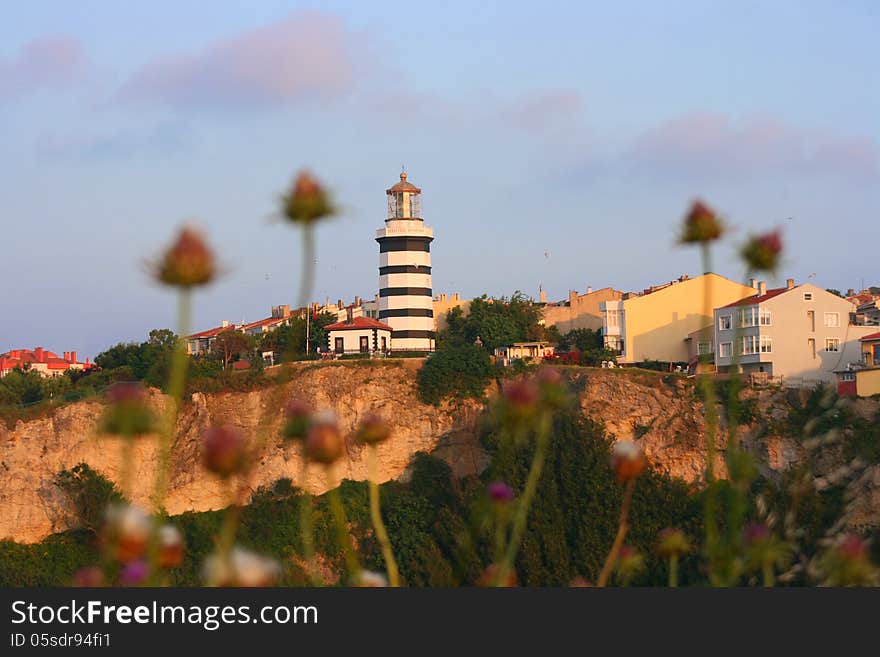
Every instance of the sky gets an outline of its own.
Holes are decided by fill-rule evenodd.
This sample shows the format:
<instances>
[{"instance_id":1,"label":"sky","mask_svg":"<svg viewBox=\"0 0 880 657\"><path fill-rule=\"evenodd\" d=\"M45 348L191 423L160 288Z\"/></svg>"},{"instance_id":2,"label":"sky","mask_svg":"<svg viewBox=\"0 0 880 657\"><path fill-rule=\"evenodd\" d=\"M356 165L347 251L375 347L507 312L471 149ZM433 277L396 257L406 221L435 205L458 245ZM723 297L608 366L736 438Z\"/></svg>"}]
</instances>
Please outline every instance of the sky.
<instances>
[{"instance_id":1,"label":"sky","mask_svg":"<svg viewBox=\"0 0 880 657\"><path fill-rule=\"evenodd\" d=\"M702 271L697 251L674 244L679 223L691 200L701 198L721 214L732 229L714 255L713 270L740 281L745 275L735 251L748 234L780 227L785 245L785 262L770 286L789 277L843 290L880 283L877 249L880 231L880 4L873 0L841 2L512 2L255 2L165 0L137 3L28 1L7 5L0 37L0 349L41 347L93 356L117 341L143 341L150 329L175 326L175 294L152 281L149 267L185 222L203 228L222 265L223 276L195 294L194 329L266 317L272 305L295 302L302 262L300 232L279 219L279 200L299 170L309 169L331 189L343 212L317 227L316 300L374 296L378 286L378 248L373 237L385 218L385 193L405 165L410 181L422 188L422 215L433 230L433 292L537 296L541 285L552 301L589 286L636 290Z\"/></svg>"}]
</instances>

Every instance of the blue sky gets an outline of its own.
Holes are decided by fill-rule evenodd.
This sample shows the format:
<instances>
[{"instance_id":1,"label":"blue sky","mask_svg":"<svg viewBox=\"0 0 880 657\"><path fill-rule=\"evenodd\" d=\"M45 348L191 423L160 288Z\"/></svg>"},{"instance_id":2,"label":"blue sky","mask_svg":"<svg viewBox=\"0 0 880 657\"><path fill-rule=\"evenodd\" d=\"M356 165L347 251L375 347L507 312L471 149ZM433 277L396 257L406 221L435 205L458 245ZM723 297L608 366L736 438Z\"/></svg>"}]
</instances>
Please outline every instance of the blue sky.
<instances>
[{"instance_id":1,"label":"blue sky","mask_svg":"<svg viewBox=\"0 0 880 657\"><path fill-rule=\"evenodd\" d=\"M736 230L716 255L716 271L742 279L733 249L751 231L782 227L787 255L780 276L842 289L880 283L876 256L880 208L880 4L873 2L690 2L544 3L236 2L63 3L34 0L8 10L0 28L0 196L2 200L0 278L0 349L38 346L93 355L115 341L143 339L150 328L173 326L174 296L151 282L145 263L157 255L183 221L204 227L224 266L225 276L196 296L196 328L265 317L271 304L294 303L300 268L299 234L274 218L278 199L299 169L309 167L333 189L344 213L320 227L316 299L374 295L377 284L377 248L372 236L384 219L384 193L405 163L411 180L423 188L423 214L434 230L434 292L509 294L518 289L535 296L541 283L553 300L590 285L635 290L700 270L697 253L674 246L675 229L690 200L699 196L719 210Z\"/></svg>"}]
</instances>

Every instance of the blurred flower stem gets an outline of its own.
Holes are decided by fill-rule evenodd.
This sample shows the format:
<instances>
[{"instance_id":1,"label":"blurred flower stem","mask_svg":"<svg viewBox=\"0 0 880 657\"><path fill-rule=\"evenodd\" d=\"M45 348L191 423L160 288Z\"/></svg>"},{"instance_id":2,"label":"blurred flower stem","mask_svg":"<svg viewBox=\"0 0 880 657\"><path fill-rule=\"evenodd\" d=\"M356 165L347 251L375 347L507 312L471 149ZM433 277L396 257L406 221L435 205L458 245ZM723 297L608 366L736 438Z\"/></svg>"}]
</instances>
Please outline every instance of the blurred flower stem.
<instances>
[{"instance_id":1,"label":"blurred flower stem","mask_svg":"<svg viewBox=\"0 0 880 657\"><path fill-rule=\"evenodd\" d=\"M335 473L335 467L331 464L326 468L330 489L328 493L328 501L335 525L337 540L344 555L349 578L352 583L356 582L361 570L357 556L353 548L349 533L347 520L338 482Z\"/></svg>"},{"instance_id":2,"label":"blurred flower stem","mask_svg":"<svg viewBox=\"0 0 880 657\"><path fill-rule=\"evenodd\" d=\"M617 532L611 548L606 558L601 571L597 580L597 587L602 588L606 585L617 561L618 555L622 546L629 528L628 519L636 478L633 477L627 480L623 495Z\"/></svg>"},{"instance_id":3,"label":"blurred flower stem","mask_svg":"<svg viewBox=\"0 0 880 657\"><path fill-rule=\"evenodd\" d=\"M309 466L308 458L304 454L302 458L302 465L300 479L300 487L302 491L302 496L300 500L300 524L303 558L306 564L308 578L312 584L317 586L321 584L315 562L314 535L312 514L313 508L313 498L307 487L307 481Z\"/></svg>"},{"instance_id":4,"label":"blurred flower stem","mask_svg":"<svg viewBox=\"0 0 880 657\"><path fill-rule=\"evenodd\" d=\"M521 543L523 534L525 530L529 509L537 489L546 457L547 448L549 443L552 416L550 411L545 409L541 411L537 424L535 449L525 487L517 505L508 544L498 568L495 581L496 586L501 586L508 578L509 573L513 570L514 562Z\"/></svg>"},{"instance_id":5,"label":"blurred flower stem","mask_svg":"<svg viewBox=\"0 0 880 657\"><path fill-rule=\"evenodd\" d=\"M218 540L217 547L217 552L224 563L229 561L239 522L241 512L234 486L230 479L222 479L225 496L229 505L225 514Z\"/></svg>"},{"instance_id":6,"label":"blurred flower stem","mask_svg":"<svg viewBox=\"0 0 880 657\"><path fill-rule=\"evenodd\" d=\"M298 308L302 308L308 305L310 301L314 284L315 238L315 233L312 221L302 223L303 266L299 294ZM308 345L306 345L306 356L309 352Z\"/></svg>"},{"instance_id":7,"label":"blurred flower stem","mask_svg":"<svg viewBox=\"0 0 880 657\"><path fill-rule=\"evenodd\" d=\"M675 589L678 585L679 557L677 554L671 554L668 559L668 566L669 570L668 577L668 586Z\"/></svg>"},{"instance_id":8,"label":"blurred flower stem","mask_svg":"<svg viewBox=\"0 0 880 657\"><path fill-rule=\"evenodd\" d=\"M378 482L378 458L376 445L369 445L367 449L368 454L370 512L373 525L386 564L389 586L394 587L399 587L399 575L398 568L387 531L382 519L380 503L380 492Z\"/></svg>"}]
</instances>

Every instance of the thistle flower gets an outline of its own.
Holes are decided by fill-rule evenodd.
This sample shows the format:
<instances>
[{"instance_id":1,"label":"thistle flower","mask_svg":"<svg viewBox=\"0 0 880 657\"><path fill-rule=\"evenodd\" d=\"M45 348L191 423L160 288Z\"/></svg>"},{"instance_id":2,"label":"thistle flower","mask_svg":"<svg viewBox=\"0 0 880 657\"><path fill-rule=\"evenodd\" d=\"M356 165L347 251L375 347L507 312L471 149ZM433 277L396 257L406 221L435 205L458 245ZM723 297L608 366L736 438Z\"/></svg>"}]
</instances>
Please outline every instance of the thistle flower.
<instances>
[{"instance_id":1,"label":"thistle flower","mask_svg":"<svg viewBox=\"0 0 880 657\"><path fill-rule=\"evenodd\" d=\"M147 390L138 382L121 382L115 384L108 389L106 397L110 403L103 415L100 426L103 433L128 437L134 437L152 432L155 428L155 418L147 404Z\"/></svg>"},{"instance_id":2,"label":"thistle flower","mask_svg":"<svg viewBox=\"0 0 880 657\"><path fill-rule=\"evenodd\" d=\"M372 413L368 413L361 421L355 433L355 439L362 444L377 444L383 442L389 438L391 433L390 428L378 414Z\"/></svg>"},{"instance_id":3,"label":"thistle flower","mask_svg":"<svg viewBox=\"0 0 880 657\"><path fill-rule=\"evenodd\" d=\"M695 200L685 217L679 242L683 244L692 243L704 243L719 239L724 231L724 227L713 210L699 200Z\"/></svg>"},{"instance_id":4,"label":"thistle flower","mask_svg":"<svg viewBox=\"0 0 880 657\"><path fill-rule=\"evenodd\" d=\"M216 267L213 253L200 233L194 228L185 226L180 231L175 241L164 254L156 268L155 276L159 282L171 286L186 288L203 285L212 281L216 273Z\"/></svg>"},{"instance_id":5,"label":"thistle flower","mask_svg":"<svg viewBox=\"0 0 880 657\"><path fill-rule=\"evenodd\" d=\"M636 478L642 473L647 466L647 461L640 447L634 441L619 441L612 447L611 466L620 482L626 482Z\"/></svg>"},{"instance_id":6,"label":"thistle flower","mask_svg":"<svg viewBox=\"0 0 880 657\"><path fill-rule=\"evenodd\" d=\"M280 567L275 561L239 547L234 547L228 555L212 554L206 558L203 568L203 575L206 582L209 586L222 587L265 587L274 585L280 574Z\"/></svg>"},{"instance_id":7,"label":"thistle flower","mask_svg":"<svg viewBox=\"0 0 880 657\"><path fill-rule=\"evenodd\" d=\"M159 544L159 549L158 562L161 567L166 568L171 568L179 566L183 563L185 548L183 537L178 528L172 525L163 525L159 530L158 536Z\"/></svg>"},{"instance_id":8,"label":"thistle flower","mask_svg":"<svg viewBox=\"0 0 880 657\"><path fill-rule=\"evenodd\" d=\"M618 558L615 566L618 576L624 584L628 584L636 576L642 572L645 568L645 564L644 557L633 547L629 545L623 545L618 552Z\"/></svg>"},{"instance_id":9,"label":"thistle flower","mask_svg":"<svg viewBox=\"0 0 880 657\"><path fill-rule=\"evenodd\" d=\"M327 465L332 464L344 455L344 441L335 416L332 412L323 412L315 415L314 420L307 434L305 441L305 450L307 458L313 461Z\"/></svg>"},{"instance_id":10,"label":"thistle flower","mask_svg":"<svg viewBox=\"0 0 880 657\"><path fill-rule=\"evenodd\" d=\"M136 560L143 556L146 550L152 526L152 520L143 510L138 507L126 504L112 504L107 508L103 539L106 544L112 546L115 550L114 557L119 561L125 563Z\"/></svg>"},{"instance_id":11,"label":"thistle flower","mask_svg":"<svg viewBox=\"0 0 880 657\"><path fill-rule=\"evenodd\" d=\"M119 583L124 586L137 586L145 582L149 573L149 567L145 560L138 560L124 564L120 571L119 578Z\"/></svg>"},{"instance_id":12,"label":"thistle flower","mask_svg":"<svg viewBox=\"0 0 880 657\"><path fill-rule=\"evenodd\" d=\"M290 222L308 224L323 217L333 215L336 211L327 192L309 172L305 171L299 173L290 192L283 199L283 214Z\"/></svg>"},{"instance_id":13,"label":"thistle flower","mask_svg":"<svg viewBox=\"0 0 880 657\"><path fill-rule=\"evenodd\" d=\"M658 539L656 551L659 556L663 558L679 557L685 554L691 549L687 538L683 531L679 529L670 527L662 530L658 535Z\"/></svg>"},{"instance_id":14,"label":"thistle flower","mask_svg":"<svg viewBox=\"0 0 880 657\"><path fill-rule=\"evenodd\" d=\"M230 425L208 428L202 435L203 463L206 468L222 478L226 478L241 471L246 463L246 438L240 430Z\"/></svg>"},{"instance_id":15,"label":"thistle flower","mask_svg":"<svg viewBox=\"0 0 880 657\"><path fill-rule=\"evenodd\" d=\"M355 579L355 585L359 587L370 588L380 588L388 586L388 581L384 574L363 569L360 570Z\"/></svg>"},{"instance_id":16,"label":"thistle flower","mask_svg":"<svg viewBox=\"0 0 880 657\"><path fill-rule=\"evenodd\" d=\"M880 580L880 572L874 567L869 558L867 544L857 535L850 533L837 538L819 559L818 565L822 584L828 586L876 586Z\"/></svg>"},{"instance_id":17,"label":"thistle flower","mask_svg":"<svg viewBox=\"0 0 880 657\"><path fill-rule=\"evenodd\" d=\"M72 585L75 587L99 587L104 585L105 580L103 571L97 566L86 566L77 570L72 577Z\"/></svg>"},{"instance_id":18,"label":"thistle flower","mask_svg":"<svg viewBox=\"0 0 880 657\"><path fill-rule=\"evenodd\" d=\"M285 411L286 423L282 431L283 437L295 440L302 440L307 434L311 420L313 410L311 406L306 402L300 399L293 399L287 405Z\"/></svg>"},{"instance_id":19,"label":"thistle flower","mask_svg":"<svg viewBox=\"0 0 880 657\"><path fill-rule=\"evenodd\" d=\"M489 484L487 491L488 495L491 501L498 504L507 504L515 499L515 493L512 488L505 483L500 481L496 481Z\"/></svg>"},{"instance_id":20,"label":"thistle flower","mask_svg":"<svg viewBox=\"0 0 880 657\"><path fill-rule=\"evenodd\" d=\"M780 254L783 250L780 232L778 230L756 236L751 236L739 253L750 271L755 272L765 271L773 273L777 268Z\"/></svg>"}]
</instances>

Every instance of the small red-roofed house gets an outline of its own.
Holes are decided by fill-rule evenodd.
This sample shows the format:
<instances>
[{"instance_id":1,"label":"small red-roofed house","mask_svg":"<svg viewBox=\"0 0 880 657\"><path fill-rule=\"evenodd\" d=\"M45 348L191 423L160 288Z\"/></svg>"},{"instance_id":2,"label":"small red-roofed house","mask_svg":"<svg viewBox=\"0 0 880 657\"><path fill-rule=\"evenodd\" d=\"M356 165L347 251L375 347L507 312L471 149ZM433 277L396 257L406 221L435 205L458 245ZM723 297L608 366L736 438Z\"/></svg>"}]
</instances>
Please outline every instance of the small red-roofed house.
<instances>
[{"instance_id":1,"label":"small red-roofed house","mask_svg":"<svg viewBox=\"0 0 880 657\"><path fill-rule=\"evenodd\" d=\"M392 347L391 339L392 327L372 318L360 316L351 318L344 321L331 324L325 327L328 337L328 349L336 355L342 355L348 353L388 353Z\"/></svg>"}]
</instances>

